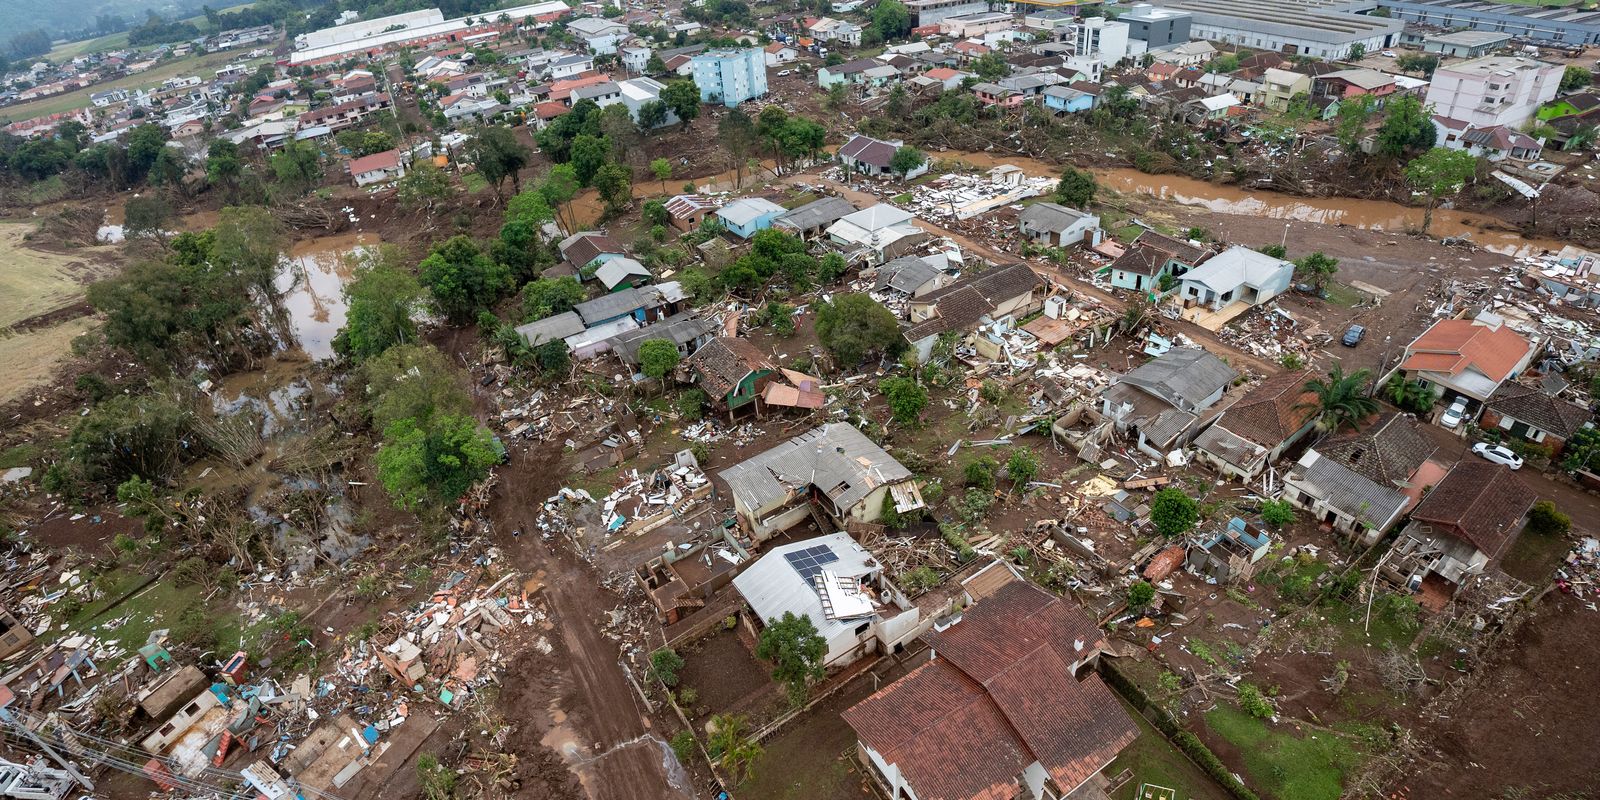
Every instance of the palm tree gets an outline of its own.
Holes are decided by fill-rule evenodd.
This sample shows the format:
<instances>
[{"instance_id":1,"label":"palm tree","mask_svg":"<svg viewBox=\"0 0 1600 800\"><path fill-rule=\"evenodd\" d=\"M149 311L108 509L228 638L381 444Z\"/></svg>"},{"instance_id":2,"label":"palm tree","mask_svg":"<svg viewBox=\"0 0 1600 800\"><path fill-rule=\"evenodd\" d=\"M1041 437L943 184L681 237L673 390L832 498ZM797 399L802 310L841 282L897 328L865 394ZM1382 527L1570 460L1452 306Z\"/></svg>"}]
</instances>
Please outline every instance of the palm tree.
<instances>
[{"instance_id":1,"label":"palm tree","mask_svg":"<svg viewBox=\"0 0 1600 800\"><path fill-rule=\"evenodd\" d=\"M1370 370L1362 369L1348 375L1344 373L1342 365L1335 365L1330 371L1326 379L1317 378L1307 383L1307 389L1315 394L1317 399L1302 406L1319 408L1319 427L1326 431L1336 431L1347 425L1354 429L1358 421L1377 411L1379 405L1373 398L1366 396L1365 390L1370 378Z\"/></svg>"},{"instance_id":2,"label":"palm tree","mask_svg":"<svg viewBox=\"0 0 1600 800\"><path fill-rule=\"evenodd\" d=\"M1432 388L1421 381L1408 381L1398 371L1393 373L1383 388L1385 396L1395 405L1403 410L1419 413L1426 412L1433 404L1436 398Z\"/></svg>"}]
</instances>

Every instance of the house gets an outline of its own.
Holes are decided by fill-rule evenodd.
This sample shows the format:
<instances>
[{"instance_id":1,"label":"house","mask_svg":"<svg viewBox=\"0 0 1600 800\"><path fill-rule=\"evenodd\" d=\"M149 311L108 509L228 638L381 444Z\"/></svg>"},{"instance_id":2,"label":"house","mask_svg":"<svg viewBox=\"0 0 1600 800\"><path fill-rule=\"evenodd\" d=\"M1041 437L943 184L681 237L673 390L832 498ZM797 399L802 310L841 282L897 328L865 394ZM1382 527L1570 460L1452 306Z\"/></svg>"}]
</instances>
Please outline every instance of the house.
<instances>
[{"instance_id":1,"label":"house","mask_svg":"<svg viewBox=\"0 0 1600 800\"><path fill-rule=\"evenodd\" d=\"M972 77L971 73L964 72L947 67L937 67L926 71L921 76L938 82L942 90L950 90L958 88L967 77Z\"/></svg>"},{"instance_id":2,"label":"house","mask_svg":"<svg viewBox=\"0 0 1600 800\"><path fill-rule=\"evenodd\" d=\"M535 348L548 342L566 339L587 330L583 320L575 311L568 311L515 327L516 332L528 347Z\"/></svg>"},{"instance_id":3,"label":"house","mask_svg":"<svg viewBox=\"0 0 1600 800\"><path fill-rule=\"evenodd\" d=\"M788 211L783 207L762 197L738 199L717 210L715 214L729 231L744 239L748 239L758 232L771 227L775 219Z\"/></svg>"},{"instance_id":4,"label":"house","mask_svg":"<svg viewBox=\"0 0 1600 800\"><path fill-rule=\"evenodd\" d=\"M663 319L677 312L686 298L681 284L674 280L658 284L619 290L576 305L573 310L582 320L587 328L592 329L625 318L630 318L637 323L647 323ZM620 333L624 328L620 328L610 334Z\"/></svg>"},{"instance_id":5,"label":"house","mask_svg":"<svg viewBox=\"0 0 1600 800\"><path fill-rule=\"evenodd\" d=\"M336 131L358 124L377 111L390 108L393 104L387 93L376 93L350 101L312 110L300 115L296 121L300 129L319 126L327 126Z\"/></svg>"},{"instance_id":6,"label":"house","mask_svg":"<svg viewBox=\"0 0 1600 800\"><path fill-rule=\"evenodd\" d=\"M1157 291L1164 275L1182 276L1212 256L1210 248L1188 241L1178 239L1147 229L1140 234L1122 255L1109 266L1113 286L1136 291Z\"/></svg>"},{"instance_id":7,"label":"house","mask_svg":"<svg viewBox=\"0 0 1600 800\"><path fill-rule=\"evenodd\" d=\"M1434 389L1442 402L1448 404L1456 397L1467 397L1469 408L1475 409L1492 396L1502 383L1522 372L1537 353L1538 346L1504 324L1503 319L1485 311L1474 319L1448 319L1438 321L1406 347L1399 369L1410 379L1421 381Z\"/></svg>"},{"instance_id":8,"label":"house","mask_svg":"<svg viewBox=\"0 0 1600 800\"><path fill-rule=\"evenodd\" d=\"M406 171L399 149L394 149L351 160L348 165L348 169L357 187L363 187L373 184L396 180L405 175Z\"/></svg>"},{"instance_id":9,"label":"house","mask_svg":"<svg viewBox=\"0 0 1600 800\"><path fill-rule=\"evenodd\" d=\"M624 363L635 366L639 364L639 348L645 341L663 340L673 343L682 359L689 357L714 338L721 327L714 318L697 316L690 312L682 312L651 324L619 334L612 339L612 350Z\"/></svg>"},{"instance_id":10,"label":"house","mask_svg":"<svg viewBox=\"0 0 1600 800\"><path fill-rule=\"evenodd\" d=\"M1438 447L1410 416L1396 414L1382 418L1365 430L1328 437L1306 452L1285 475L1280 498L1311 513L1318 523L1325 523L1356 538L1359 545L1370 546L1397 522L1405 511L1420 497L1421 488L1444 474L1443 469L1429 460Z\"/></svg>"},{"instance_id":11,"label":"house","mask_svg":"<svg viewBox=\"0 0 1600 800\"><path fill-rule=\"evenodd\" d=\"M1262 105L1270 110L1282 112L1287 110L1290 100L1301 93L1309 96L1314 82L1310 75L1274 67L1265 69L1260 77Z\"/></svg>"},{"instance_id":12,"label":"house","mask_svg":"<svg viewBox=\"0 0 1600 800\"><path fill-rule=\"evenodd\" d=\"M593 56L585 54L573 54L549 62L545 76L549 81L555 81L575 78L593 70L595 65Z\"/></svg>"},{"instance_id":13,"label":"house","mask_svg":"<svg viewBox=\"0 0 1600 800\"><path fill-rule=\"evenodd\" d=\"M1219 531L1190 537L1184 567L1206 580L1222 585L1250 580L1260 560L1268 554L1271 546L1271 535L1265 530L1238 517L1232 517L1227 526Z\"/></svg>"},{"instance_id":14,"label":"house","mask_svg":"<svg viewBox=\"0 0 1600 800\"><path fill-rule=\"evenodd\" d=\"M865 78L864 74L867 70L884 65L874 58L863 58L846 62L838 65L820 67L817 74L819 88L827 89L834 85L843 83L850 84L861 83Z\"/></svg>"},{"instance_id":15,"label":"house","mask_svg":"<svg viewBox=\"0 0 1600 800\"><path fill-rule=\"evenodd\" d=\"M616 54L619 44L631 35L628 26L608 19L588 17L571 20L567 24L567 31L578 39L584 41L590 51L596 55Z\"/></svg>"},{"instance_id":16,"label":"house","mask_svg":"<svg viewBox=\"0 0 1600 800\"><path fill-rule=\"evenodd\" d=\"M1476 127L1463 123L1459 126L1448 124L1454 121L1434 117L1435 124L1440 136L1437 146L1458 150L1463 150L1474 156L1497 163L1508 159L1521 162L1537 161L1542 156L1542 144L1531 136L1508 126L1500 125L1485 127Z\"/></svg>"},{"instance_id":17,"label":"house","mask_svg":"<svg viewBox=\"0 0 1600 800\"><path fill-rule=\"evenodd\" d=\"M877 264L906 252L930 236L913 223L914 214L891 205L880 203L844 216L827 228L826 233L828 240L846 250L847 260Z\"/></svg>"},{"instance_id":18,"label":"house","mask_svg":"<svg viewBox=\"0 0 1600 800\"><path fill-rule=\"evenodd\" d=\"M700 89L702 102L719 103L729 108L737 107L740 103L766 95L768 91L765 55L761 48L709 50L692 57L694 81Z\"/></svg>"},{"instance_id":19,"label":"house","mask_svg":"<svg viewBox=\"0 0 1600 800\"><path fill-rule=\"evenodd\" d=\"M1222 120L1229 116L1233 109L1242 105L1242 101L1231 92L1208 97L1197 97L1182 104L1179 111L1190 124Z\"/></svg>"},{"instance_id":20,"label":"house","mask_svg":"<svg viewBox=\"0 0 1600 800\"><path fill-rule=\"evenodd\" d=\"M979 37L989 33L1010 30L1013 26L1013 19L1010 13L991 11L947 17L938 23L942 35L960 39Z\"/></svg>"},{"instance_id":21,"label":"house","mask_svg":"<svg viewBox=\"0 0 1600 800\"><path fill-rule=\"evenodd\" d=\"M960 280L912 299L908 305L908 318L912 324L902 334L924 363L931 357L933 347L939 336L949 332L968 333L993 323L1006 330L1017 320L1039 307L1038 290L1046 282L1025 263L1015 262L964 276ZM981 331L973 341L974 348L982 357L1002 358L1002 343L995 333Z\"/></svg>"},{"instance_id":22,"label":"house","mask_svg":"<svg viewBox=\"0 0 1600 800\"><path fill-rule=\"evenodd\" d=\"M1186 305L1202 305L1217 312L1235 303L1259 305L1289 289L1294 270L1294 263L1270 256L1250 248L1236 245L1209 259L1182 275L1179 296Z\"/></svg>"},{"instance_id":23,"label":"house","mask_svg":"<svg viewBox=\"0 0 1600 800\"><path fill-rule=\"evenodd\" d=\"M779 66L793 61L798 58L798 51L792 46L779 42L774 42L764 49L766 66Z\"/></svg>"},{"instance_id":24,"label":"house","mask_svg":"<svg viewBox=\"0 0 1600 800\"><path fill-rule=\"evenodd\" d=\"M618 48L619 58L625 69L631 74L642 74L647 70L650 58L654 52L651 48L643 46L626 46Z\"/></svg>"},{"instance_id":25,"label":"house","mask_svg":"<svg viewBox=\"0 0 1600 800\"><path fill-rule=\"evenodd\" d=\"M621 244L607 234L595 231L584 231L570 235L557 244L558 250L574 274L582 274L585 269L596 263L626 256L628 252Z\"/></svg>"},{"instance_id":26,"label":"house","mask_svg":"<svg viewBox=\"0 0 1600 800\"><path fill-rule=\"evenodd\" d=\"M1100 414L1111 421L1117 431L1135 440L1139 449L1156 458L1165 459L1170 451L1181 445L1200 414L1217 403L1238 373L1213 354L1197 348L1174 348L1117 378L1102 393Z\"/></svg>"},{"instance_id":27,"label":"house","mask_svg":"<svg viewBox=\"0 0 1600 800\"><path fill-rule=\"evenodd\" d=\"M904 143L900 140L886 141L862 135L856 134L837 150L837 157L851 172L871 176L882 176L894 174L891 165L894 155ZM928 169L928 163L925 158L923 164L905 174L904 179L912 179L926 173Z\"/></svg>"},{"instance_id":28,"label":"house","mask_svg":"<svg viewBox=\"0 0 1600 800\"><path fill-rule=\"evenodd\" d=\"M1284 371L1267 378L1231 406L1195 439L1196 458L1208 463L1225 475L1247 482L1252 480L1314 428L1319 412L1315 395L1307 387L1313 376L1310 370Z\"/></svg>"},{"instance_id":29,"label":"house","mask_svg":"<svg viewBox=\"0 0 1600 800\"><path fill-rule=\"evenodd\" d=\"M1480 58L1438 67L1431 78L1424 104L1432 107L1433 114L1483 127L1498 125L1520 127L1535 116L1539 108L1555 98L1564 70L1563 66L1518 56L1487 56Z\"/></svg>"},{"instance_id":30,"label":"house","mask_svg":"<svg viewBox=\"0 0 1600 800\"><path fill-rule=\"evenodd\" d=\"M819 237L834 223L858 210L845 198L835 196L818 199L792 209L774 219L773 227L806 241L810 241Z\"/></svg>"},{"instance_id":31,"label":"house","mask_svg":"<svg viewBox=\"0 0 1600 800\"><path fill-rule=\"evenodd\" d=\"M638 261L627 257L618 257L601 262L594 275L608 292L622 289L626 289L645 284L653 278L652 273Z\"/></svg>"},{"instance_id":32,"label":"house","mask_svg":"<svg viewBox=\"0 0 1600 800\"><path fill-rule=\"evenodd\" d=\"M973 85L972 90L979 102L989 106L995 106L1003 108L1014 108L1019 107L1025 102L1025 97L1021 92L990 82L981 82Z\"/></svg>"},{"instance_id":33,"label":"house","mask_svg":"<svg viewBox=\"0 0 1600 800\"><path fill-rule=\"evenodd\" d=\"M1209 41L1197 40L1182 43L1169 48L1158 50L1153 53L1153 57L1156 62L1182 67L1195 66L1207 63L1214 58L1218 50Z\"/></svg>"},{"instance_id":34,"label":"house","mask_svg":"<svg viewBox=\"0 0 1600 800\"><path fill-rule=\"evenodd\" d=\"M1593 426L1593 415L1587 408L1565 401L1538 389L1515 382L1506 382L1497 389L1485 405L1479 422L1481 429L1503 431L1508 436L1548 447L1552 455L1560 455L1567 441L1581 429Z\"/></svg>"},{"instance_id":35,"label":"house","mask_svg":"<svg viewBox=\"0 0 1600 800\"><path fill-rule=\"evenodd\" d=\"M1059 114L1076 113L1084 112L1092 109L1095 101L1095 96L1072 87L1058 84L1047 87L1042 92L1042 103L1044 107Z\"/></svg>"},{"instance_id":36,"label":"house","mask_svg":"<svg viewBox=\"0 0 1600 800\"><path fill-rule=\"evenodd\" d=\"M955 623L923 635L933 654L930 660L841 714L858 736L858 756L888 797L949 800L1044 799L1105 796L1108 781L1100 774L1139 734L1139 729L1114 694L1089 667L1108 645L1089 614L1026 582L1012 580L965 609Z\"/></svg>"},{"instance_id":37,"label":"house","mask_svg":"<svg viewBox=\"0 0 1600 800\"><path fill-rule=\"evenodd\" d=\"M1313 94L1320 97L1329 97L1342 100L1362 96L1370 96L1378 100L1381 106L1381 99L1398 91L1398 87L1393 76L1371 69L1362 68L1333 71L1316 76L1313 80Z\"/></svg>"},{"instance_id":38,"label":"house","mask_svg":"<svg viewBox=\"0 0 1600 800\"><path fill-rule=\"evenodd\" d=\"M752 342L744 338L722 336L711 340L705 344L685 362L695 384L705 392L713 404L726 411L731 418L747 409L759 416L761 412L760 397L765 384L777 379L778 366Z\"/></svg>"},{"instance_id":39,"label":"house","mask_svg":"<svg viewBox=\"0 0 1600 800\"><path fill-rule=\"evenodd\" d=\"M1019 231L1026 240L1052 247L1066 247L1077 245L1092 247L1100 243L1103 233L1099 226L1099 217L1052 202L1038 202L1028 206L1019 217Z\"/></svg>"},{"instance_id":40,"label":"house","mask_svg":"<svg viewBox=\"0 0 1600 800\"><path fill-rule=\"evenodd\" d=\"M1495 31L1466 29L1428 35L1423 38L1423 48L1425 52L1434 53L1453 58L1475 59L1488 55L1496 50L1510 46L1513 37L1512 33Z\"/></svg>"},{"instance_id":41,"label":"house","mask_svg":"<svg viewBox=\"0 0 1600 800\"><path fill-rule=\"evenodd\" d=\"M727 484L739 522L759 543L817 513L839 527L847 529L854 523L876 523L884 510L886 496L898 513L908 513L924 506L912 473L849 423L829 423L806 432L720 472L718 476ZM695 360L716 342L712 342L696 354Z\"/></svg>"},{"instance_id":42,"label":"house","mask_svg":"<svg viewBox=\"0 0 1600 800\"><path fill-rule=\"evenodd\" d=\"M696 229L706 217L718 209L714 202L702 196L693 194L682 194L671 197L665 204L670 223L679 230L686 231Z\"/></svg>"},{"instance_id":43,"label":"house","mask_svg":"<svg viewBox=\"0 0 1600 800\"><path fill-rule=\"evenodd\" d=\"M844 667L871 653L897 653L920 632L921 613L890 580L882 563L846 533L834 533L774 547L733 579L733 586L764 626L779 622L787 613L809 619L826 644L822 665L830 670Z\"/></svg>"},{"instance_id":44,"label":"house","mask_svg":"<svg viewBox=\"0 0 1600 800\"><path fill-rule=\"evenodd\" d=\"M617 84L620 102L629 109L630 115L635 122L639 122L643 111L646 106L660 101L660 95L666 86L652 78L640 77L622 81ZM655 127L661 127L679 122L679 118L670 108L666 108L665 113Z\"/></svg>"},{"instance_id":45,"label":"house","mask_svg":"<svg viewBox=\"0 0 1600 800\"><path fill-rule=\"evenodd\" d=\"M591 101L601 108L609 105L620 104L623 96L621 86L616 82L607 80L573 88L570 97L571 102L575 104L586 100Z\"/></svg>"},{"instance_id":46,"label":"house","mask_svg":"<svg viewBox=\"0 0 1600 800\"><path fill-rule=\"evenodd\" d=\"M1457 463L1412 511L1411 521L1396 540L1390 560L1385 563L1385 574L1415 591L1421 591L1423 607L1439 611L1468 580L1496 564L1510 549L1539 495L1505 466L1475 459Z\"/></svg>"},{"instance_id":47,"label":"house","mask_svg":"<svg viewBox=\"0 0 1600 800\"><path fill-rule=\"evenodd\" d=\"M908 298L920 298L949 284L951 280L949 273L943 270L934 259L911 255L907 255L888 261L876 269L876 281L872 291L879 292L892 292Z\"/></svg>"}]
</instances>

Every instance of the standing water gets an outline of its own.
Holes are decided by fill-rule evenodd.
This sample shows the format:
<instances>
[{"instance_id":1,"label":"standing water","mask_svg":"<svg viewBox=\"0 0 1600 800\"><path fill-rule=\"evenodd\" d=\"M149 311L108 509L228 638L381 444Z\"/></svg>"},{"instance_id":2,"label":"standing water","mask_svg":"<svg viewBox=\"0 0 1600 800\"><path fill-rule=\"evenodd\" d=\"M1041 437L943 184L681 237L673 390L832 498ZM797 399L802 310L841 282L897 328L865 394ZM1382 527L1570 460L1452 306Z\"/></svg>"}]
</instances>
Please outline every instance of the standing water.
<instances>
[{"instance_id":1,"label":"standing water","mask_svg":"<svg viewBox=\"0 0 1600 800\"><path fill-rule=\"evenodd\" d=\"M284 259L276 281L281 304L288 317L292 334L300 349L316 361L333 358L333 339L345 323L347 308L343 290L363 255L375 241L363 234L314 239L297 244Z\"/></svg>"}]
</instances>

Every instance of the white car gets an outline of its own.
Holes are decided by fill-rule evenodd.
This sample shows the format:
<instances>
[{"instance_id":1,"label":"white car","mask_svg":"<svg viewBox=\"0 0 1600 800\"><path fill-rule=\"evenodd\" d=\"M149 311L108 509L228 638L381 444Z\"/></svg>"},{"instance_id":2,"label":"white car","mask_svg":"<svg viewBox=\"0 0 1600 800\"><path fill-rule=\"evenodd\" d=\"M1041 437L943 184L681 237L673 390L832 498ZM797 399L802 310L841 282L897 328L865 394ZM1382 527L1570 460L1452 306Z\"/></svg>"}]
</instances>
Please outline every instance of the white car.
<instances>
[{"instance_id":1,"label":"white car","mask_svg":"<svg viewBox=\"0 0 1600 800\"><path fill-rule=\"evenodd\" d=\"M1472 452L1490 461L1507 466L1513 470L1519 469L1524 464L1523 460L1508 448L1502 445L1496 445L1485 442L1479 442L1472 447Z\"/></svg>"},{"instance_id":2,"label":"white car","mask_svg":"<svg viewBox=\"0 0 1600 800\"><path fill-rule=\"evenodd\" d=\"M1387 58L1397 58L1395 51L1386 50L1381 52L1381 56Z\"/></svg>"},{"instance_id":3,"label":"white car","mask_svg":"<svg viewBox=\"0 0 1600 800\"><path fill-rule=\"evenodd\" d=\"M791 74L791 70L786 69L784 70L780 70L777 74L777 76L782 77L787 76Z\"/></svg>"},{"instance_id":4,"label":"white car","mask_svg":"<svg viewBox=\"0 0 1600 800\"><path fill-rule=\"evenodd\" d=\"M1440 418L1440 424L1447 429L1455 429L1460 425L1466 414L1466 399L1458 397Z\"/></svg>"}]
</instances>

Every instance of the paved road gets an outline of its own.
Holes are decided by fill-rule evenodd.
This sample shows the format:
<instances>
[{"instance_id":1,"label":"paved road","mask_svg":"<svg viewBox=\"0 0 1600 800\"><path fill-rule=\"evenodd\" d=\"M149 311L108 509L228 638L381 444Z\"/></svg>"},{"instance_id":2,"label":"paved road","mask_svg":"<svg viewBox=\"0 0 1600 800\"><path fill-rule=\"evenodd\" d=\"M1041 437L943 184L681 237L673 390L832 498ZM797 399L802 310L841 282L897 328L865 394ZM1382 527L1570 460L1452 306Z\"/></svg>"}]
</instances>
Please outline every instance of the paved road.
<instances>
[{"instance_id":1,"label":"paved road","mask_svg":"<svg viewBox=\"0 0 1600 800\"><path fill-rule=\"evenodd\" d=\"M1516 474L1539 494L1540 499L1552 500L1556 506L1571 517L1575 531L1591 534L1600 533L1600 496L1580 488L1564 477L1541 472L1528 465ZM1424 423L1423 427L1439 447L1433 458L1445 465L1480 457L1470 452L1472 441L1438 425Z\"/></svg>"}]
</instances>

